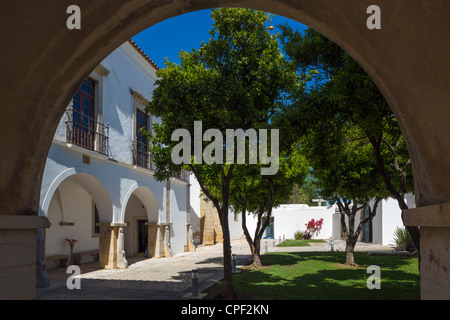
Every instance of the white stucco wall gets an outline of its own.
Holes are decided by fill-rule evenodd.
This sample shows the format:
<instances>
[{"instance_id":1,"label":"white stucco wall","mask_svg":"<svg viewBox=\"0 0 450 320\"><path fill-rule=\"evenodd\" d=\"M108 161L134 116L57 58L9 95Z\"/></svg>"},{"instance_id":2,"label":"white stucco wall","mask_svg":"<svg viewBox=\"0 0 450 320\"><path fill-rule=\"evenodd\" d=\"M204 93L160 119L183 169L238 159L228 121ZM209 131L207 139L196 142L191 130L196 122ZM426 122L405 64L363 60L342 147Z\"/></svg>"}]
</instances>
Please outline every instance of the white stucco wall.
<instances>
[{"instance_id":1,"label":"white stucco wall","mask_svg":"<svg viewBox=\"0 0 450 320\"><path fill-rule=\"evenodd\" d=\"M401 211L398 204L397 200L393 199L394 198L390 198L382 201L382 239L381 243L384 245L390 245L394 244L394 232L397 227L404 227L403 222L401 218Z\"/></svg>"},{"instance_id":2,"label":"white stucco wall","mask_svg":"<svg viewBox=\"0 0 450 320\"><path fill-rule=\"evenodd\" d=\"M184 252L185 246L187 243L187 200L186 183L182 182L172 179L170 185L170 220L173 222L170 229L171 243L172 251L174 254Z\"/></svg>"},{"instance_id":3,"label":"white stucco wall","mask_svg":"<svg viewBox=\"0 0 450 320\"><path fill-rule=\"evenodd\" d=\"M193 173L191 173L189 178L190 188L189 194L190 196L189 203L190 201L189 216L189 223L191 224L194 238L194 244L198 246L201 242L200 231L201 231L200 220L200 197L201 193L200 191L200 187Z\"/></svg>"},{"instance_id":4,"label":"white stucco wall","mask_svg":"<svg viewBox=\"0 0 450 320\"><path fill-rule=\"evenodd\" d=\"M233 240L240 239L244 237L242 226L242 215L239 211L237 214L236 220L235 217L234 210L231 208L229 209L228 220L230 232L230 239Z\"/></svg>"},{"instance_id":5,"label":"white stucco wall","mask_svg":"<svg viewBox=\"0 0 450 320\"><path fill-rule=\"evenodd\" d=\"M403 222L401 218L401 211L396 200L392 198L388 198L380 201L378 205L377 211L372 221L372 244L392 245L394 242L394 231L397 227L404 228ZM333 233L333 239L340 239L340 214L336 213L334 220ZM409 194L405 196L408 206L415 207L415 200L413 195ZM355 219L355 228L359 224L361 217L360 211L358 212ZM373 208L374 201L372 200L369 205ZM359 240L360 242L362 239L362 233ZM348 219L345 220L348 224Z\"/></svg>"},{"instance_id":6,"label":"white stucco wall","mask_svg":"<svg viewBox=\"0 0 450 320\"><path fill-rule=\"evenodd\" d=\"M324 219L322 229L318 235L314 238L321 239L327 239L331 237L333 228L332 218L335 211L335 207L327 207L323 206L319 207L312 207L302 204L296 204L292 205L281 205L273 209L274 223L274 236L277 241L280 236L283 240L283 234L286 239L293 239L296 231L306 231L306 225L311 219L318 220L322 218Z\"/></svg>"},{"instance_id":7,"label":"white stucco wall","mask_svg":"<svg viewBox=\"0 0 450 320\"><path fill-rule=\"evenodd\" d=\"M93 231L92 216L93 208L92 199L88 193L80 186L77 183L67 180L60 185L56 195L52 199L48 213L48 217L51 224L51 230L47 230L46 235L47 242L46 255L70 254L70 247L66 239L74 239L78 240L74 247L74 253L98 249L98 237L93 237ZM61 222L70 223L74 225L60 225Z\"/></svg>"}]
</instances>

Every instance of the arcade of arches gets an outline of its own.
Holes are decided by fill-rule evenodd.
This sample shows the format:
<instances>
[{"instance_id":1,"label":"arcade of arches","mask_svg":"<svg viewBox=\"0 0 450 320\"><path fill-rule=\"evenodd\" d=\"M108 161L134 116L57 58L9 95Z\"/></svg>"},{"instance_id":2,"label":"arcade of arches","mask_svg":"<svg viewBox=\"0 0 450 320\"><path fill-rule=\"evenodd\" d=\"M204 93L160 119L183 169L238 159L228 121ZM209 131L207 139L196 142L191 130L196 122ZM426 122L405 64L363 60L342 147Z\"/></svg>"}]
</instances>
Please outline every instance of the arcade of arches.
<instances>
[{"instance_id":1,"label":"arcade of arches","mask_svg":"<svg viewBox=\"0 0 450 320\"><path fill-rule=\"evenodd\" d=\"M420 226L422 255L421 270L421 298L450 298L450 141L449 69L450 43L448 39L450 2L446 0L349 0L345 1L325 0L187 0L121 0L75 1L81 9L81 30L69 30L66 26L66 9L74 1L64 0L43 1L24 0L20 1L3 1L0 5L0 25L2 46L0 63L1 97L0 119L2 156L0 160L0 245L2 258L0 264L0 298L35 298L36 229L48 227L48 219L38 216L40 184L46 157L58 122L71 98L82 81L99 62L122 43L141 31L165 19L191 11L221 6L250 8L267 11L296 20L317 30L341 46L366 69L385 96L398 119L408 145L414 171L417 209L405 212L407 224ZM370 30L366 27L367 7L375 4L381 8L381 29Z\"/></svg>"}]
</instances>

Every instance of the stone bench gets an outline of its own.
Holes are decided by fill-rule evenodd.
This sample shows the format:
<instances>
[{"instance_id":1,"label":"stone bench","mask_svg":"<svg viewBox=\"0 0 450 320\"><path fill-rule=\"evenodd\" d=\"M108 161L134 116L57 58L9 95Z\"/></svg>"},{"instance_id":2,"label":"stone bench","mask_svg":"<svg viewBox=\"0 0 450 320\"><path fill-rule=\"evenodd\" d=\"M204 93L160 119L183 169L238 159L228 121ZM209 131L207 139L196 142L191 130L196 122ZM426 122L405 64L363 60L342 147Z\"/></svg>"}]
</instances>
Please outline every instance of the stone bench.
<instances>
[{"instance_id":1,"label":"stone bench","mask_svg":"<svg viewBox=\"0 0 450 320\"><path fill-rule=\"evenodd\" d=\"M94 262L99 260L99 250L88 250L90 251L77 252L73 253L73 260L72 264L79 265L85 263ZM46 261L47 269L67 267L69 262L69 255L54 255L52 256L47 256Z\"/></svg>"},{"instance_id":2,"label":"stone bench","mask_svg":"<svg viewBox=\"0 0 450 320\"><path fill-rule=\"evenodd\" d=\"M99 250L88 250L90 251L86 251L73 253L73 265L77 265L85 263L94 262L99 260Z\"/></svg>"},{"instance_id":3,"label":"stone bench","mask_svg":"<svg viewBox=\"0 0 450 320\"><path fill-rule=\"evenodd\" d=\"M46 264L48 269L53 268L66 267L68 263L69 259L69 255L56 255L52 256L47 256L46 259Z\"/></svg>"}]
</instances>

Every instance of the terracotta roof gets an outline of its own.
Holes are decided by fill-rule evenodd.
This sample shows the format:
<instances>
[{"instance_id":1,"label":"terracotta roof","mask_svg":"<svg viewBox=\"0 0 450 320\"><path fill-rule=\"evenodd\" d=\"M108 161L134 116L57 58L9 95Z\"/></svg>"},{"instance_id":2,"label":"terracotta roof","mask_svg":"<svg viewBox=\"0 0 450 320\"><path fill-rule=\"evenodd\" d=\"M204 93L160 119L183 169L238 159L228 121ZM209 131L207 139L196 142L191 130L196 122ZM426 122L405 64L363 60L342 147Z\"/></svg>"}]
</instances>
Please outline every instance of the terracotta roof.
<instances>
[{"instance_id":1,"label":"terracotta roof","mask_svg":"<svg viewBox=\"0 0 450 320\"><path fill-rule=\"evenodd\" d=\"M127 41L141 54L144 58L145 59L157 70L159 70L159 68L155 62L149 58L145 52L132 40L131 39Z\"/></svg>"}]
</instances>

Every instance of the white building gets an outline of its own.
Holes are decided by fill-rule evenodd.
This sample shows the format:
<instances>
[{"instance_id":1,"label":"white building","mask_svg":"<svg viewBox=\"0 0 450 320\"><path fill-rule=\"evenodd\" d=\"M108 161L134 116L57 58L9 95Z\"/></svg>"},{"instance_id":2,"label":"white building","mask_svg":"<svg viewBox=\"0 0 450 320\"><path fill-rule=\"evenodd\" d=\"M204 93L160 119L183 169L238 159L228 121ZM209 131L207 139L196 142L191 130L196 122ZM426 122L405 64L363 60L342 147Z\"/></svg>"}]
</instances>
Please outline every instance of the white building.
<instances>
[{"instance_id":1,"label":"white building","mask_svg":"<svg viewBox=\"0 0 450 320\"><path fill-rule=\"evenodd\" d=\"M403 228L404 226L401 216L401 212L397 200L390 198L383 200L379 203L376 214L371 223L367 224L363 227L363 231L360 238L360 241L375 243L375 244L390 245L394 244L394 232L397 227ZM406 194L405 200L409 208L415 208L415 197L411 194ZM364 210L361 213L361 218L363 218ZM373 206L372 202L369 206Z\"/></svg>"},{"instance_id":2,"label":"white building","mask_svg":"<svg viewBox=\"0 0 450 320\"><path fill-rule=\"evenodd\" d=\"M71 250L66 239L78 240L74 247L74 263L80 263L99 259L101 267L118 268L127 266L125 258L139 253L151 257L161 257L190 250L188 217L189 193L188 177L184 172L168 181L158 182L153 176L153 166L144 137L138 132L143 126L150 130L154 119L143 110L150 99L156 78L157 67L132 41L128 41L113 52L90 74L70 103L58 126L49 151L42 180L39 215L47 216L52 226L45 231L45 254L48 267L64 264Z\"/></svg>"},{"instance_id":3,"label":"white building","mask_svg":"<svg viewBox=\"0 0 450 320\"><path fill-rule=\"evenodd\" d=\"M324 220L322 228L316 238L321 239L343 239L341 223L341 216L336 205L330 207L326 206L310 206L303 204L293 204L291 205L281 205L273 209L273 221L266 235L277 239L293 239L296 231L306 231L306 224L312 219L317 220L322 219ZM392 198L388 198L379 203L376 214L371 222L364 225L358 241L384 245L394 245L394 232L397 227L404 227L401 215L401 211L396 200ZM368 212L363 209L356 215L355 222L355 229ZM411 208L415 208L414 196L409 194L405 198L407 205ZM250 234L253 234L255 222L248 218ZM374 205L371 202L370 206ZM348 218L346 222L348 225Z\"/></svg>"}]
</instances>

